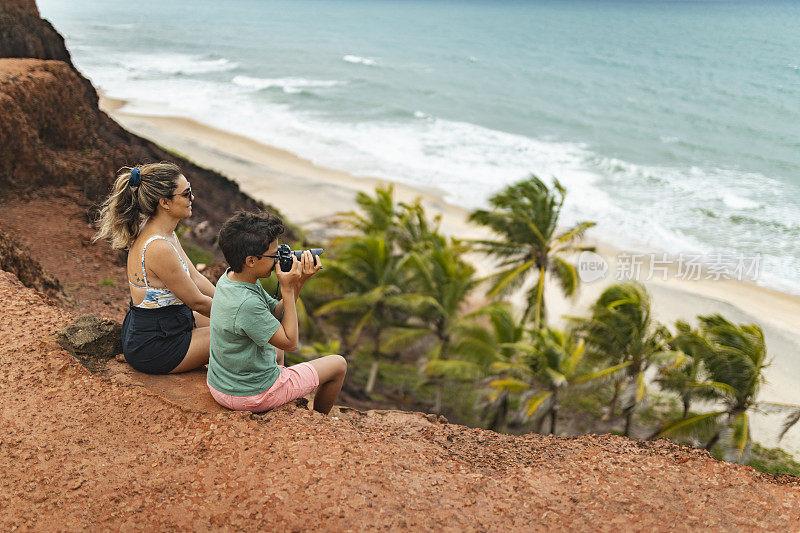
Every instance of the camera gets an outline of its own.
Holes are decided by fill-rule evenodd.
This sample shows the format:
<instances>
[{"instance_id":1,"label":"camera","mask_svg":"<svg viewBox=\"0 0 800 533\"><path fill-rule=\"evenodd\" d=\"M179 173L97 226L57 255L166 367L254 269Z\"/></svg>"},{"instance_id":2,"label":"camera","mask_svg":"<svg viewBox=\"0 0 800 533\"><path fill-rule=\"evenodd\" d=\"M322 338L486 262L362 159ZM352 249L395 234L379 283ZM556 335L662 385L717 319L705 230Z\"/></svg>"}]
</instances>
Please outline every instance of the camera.
<instances>
[{"instance_id":1,"label":"camera","mask_svg":"<svg viewBox=\"0 0 800 533\"><path fill-rule=\"evenodd\" d=\"M279 245L277 250L278 260L281 271L288 272L292 267L293 261L292 257L293 255L300 261L304 250L292 251L289 246L285 244ZM323 249L319 248L309 249L313 256L315 265L317 262L317 257L323 253Z\"/></svg>"}]
</instances>

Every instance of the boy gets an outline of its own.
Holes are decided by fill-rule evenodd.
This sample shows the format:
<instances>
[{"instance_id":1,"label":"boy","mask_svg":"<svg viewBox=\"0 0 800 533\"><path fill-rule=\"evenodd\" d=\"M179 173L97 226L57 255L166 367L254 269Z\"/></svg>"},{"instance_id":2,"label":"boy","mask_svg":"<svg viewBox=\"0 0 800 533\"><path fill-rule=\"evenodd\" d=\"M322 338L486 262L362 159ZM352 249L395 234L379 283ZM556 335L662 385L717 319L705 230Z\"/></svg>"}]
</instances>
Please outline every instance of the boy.
<instances>
[{"instance_id":1,"label":"boy","mask_svg":"<svg viewBox=\"0 0 800 533\"><path fill-rule=\"evenodd\" d=\"M346 360L339 355L331 355L289 367L283 367L283 353L278 359L276 349L295 351L298 345L298 326L295 302L305 281L321 268L321 259L315 260L309 251L303 252L301 262L294 257L290 272L282 272L277 260L278 237L285 231L282 221L274 214L239 212L225 222L219 233L219 245L230 267L220 278L216 287L210 315L211 336L207 383L212 395L217 402L230 409L263 412L304 396L317 389L313 404L314 410L327 414L338 396L346 373ZM259 278L269 277L274 269L280 283L283 299L279 302L268 295L258 282Z\"/></svg>"}]
</instances>

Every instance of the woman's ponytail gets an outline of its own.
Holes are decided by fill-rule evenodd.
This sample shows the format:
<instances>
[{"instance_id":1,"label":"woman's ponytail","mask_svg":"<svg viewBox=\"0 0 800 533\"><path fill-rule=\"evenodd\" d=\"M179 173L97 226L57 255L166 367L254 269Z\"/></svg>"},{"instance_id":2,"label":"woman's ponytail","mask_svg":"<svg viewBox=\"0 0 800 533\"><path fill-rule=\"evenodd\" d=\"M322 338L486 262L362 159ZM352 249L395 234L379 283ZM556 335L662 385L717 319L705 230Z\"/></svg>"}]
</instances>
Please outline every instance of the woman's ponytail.
<instances>
[{"instance_id":1,"label":"woman's ponytail","mask_svg":"<svg viewBox=\"0 0 800 533\"><path fill-rule=\"evenodd\" d=\"M114 183L111 194L104 202L101 208L98 223L99 229L93 240L108 239L114 249L129 248L138 236L141 226L150 216L154 215L160 198L170 198L176 187L176 181L181 174L180 168L171 163L155 163L134 167L124 167Z\"/></svg>"}]
</instances>

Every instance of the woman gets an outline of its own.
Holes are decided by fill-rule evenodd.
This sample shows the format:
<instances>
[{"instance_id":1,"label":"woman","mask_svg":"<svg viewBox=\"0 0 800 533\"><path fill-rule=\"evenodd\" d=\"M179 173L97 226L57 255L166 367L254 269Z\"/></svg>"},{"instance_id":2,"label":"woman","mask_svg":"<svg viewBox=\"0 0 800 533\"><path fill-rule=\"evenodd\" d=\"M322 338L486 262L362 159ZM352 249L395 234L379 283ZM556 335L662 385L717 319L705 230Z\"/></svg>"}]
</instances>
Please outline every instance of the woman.
<instances>
[{"instance_id":1,"label":"woman","mask_svg":"<svg viewBox=\"0 0 800 533\"><path fill-rule=\"evenodd\" d=\"M196 270L176 237L175 229L182 218L191 217L193 196L190 184L176 165L169 163L155 163L127 169L116 180L112 193L103 204L99 223L100 229L94 240L109 239L113 248L128 250L127 273L131 298L130 307L123 323L122 336L123 353L129 364L139 371L152 374L178 373L194 369L209 362L209 317L215 286Z\"/></svg>"}]
</instances>

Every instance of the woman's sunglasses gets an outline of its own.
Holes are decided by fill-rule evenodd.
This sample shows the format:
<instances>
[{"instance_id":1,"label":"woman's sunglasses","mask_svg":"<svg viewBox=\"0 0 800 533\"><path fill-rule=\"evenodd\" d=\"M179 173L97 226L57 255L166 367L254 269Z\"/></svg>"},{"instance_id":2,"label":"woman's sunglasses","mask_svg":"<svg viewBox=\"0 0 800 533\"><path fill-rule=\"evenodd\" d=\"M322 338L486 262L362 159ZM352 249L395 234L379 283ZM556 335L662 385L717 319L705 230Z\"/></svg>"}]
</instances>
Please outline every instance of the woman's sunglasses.
<instances>
[{"instance_id":1,"label":"woman's sunglasses","mask_svg":"<svg viewBox=\"0 0 800 533\"><path fill-rule=\"evenodd\" d=\"M190 185L185 191L179 194L172 193L171 197L180 196L181 196L187 199L191 199L193 195L192 190Z\"/></svg>"}]
</instances>

